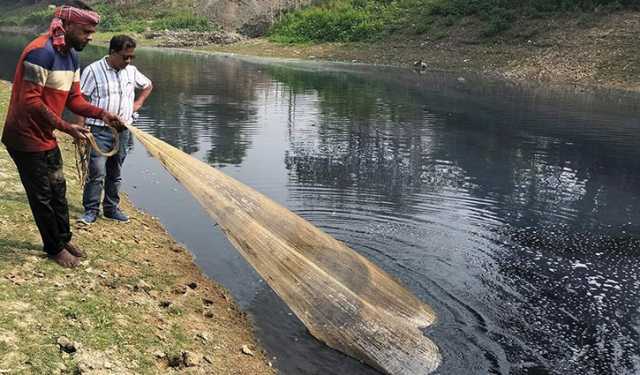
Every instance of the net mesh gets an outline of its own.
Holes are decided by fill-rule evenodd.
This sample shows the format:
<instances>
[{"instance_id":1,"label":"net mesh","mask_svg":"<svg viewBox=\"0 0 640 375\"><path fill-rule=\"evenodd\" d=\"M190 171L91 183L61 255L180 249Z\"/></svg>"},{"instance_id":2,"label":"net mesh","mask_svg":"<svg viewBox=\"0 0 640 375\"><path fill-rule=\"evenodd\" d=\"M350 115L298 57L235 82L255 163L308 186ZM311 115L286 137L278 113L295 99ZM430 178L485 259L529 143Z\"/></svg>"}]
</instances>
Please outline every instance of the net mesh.
<instances>
[{"instance_id":1,"label":"net mesh","mask_svg":"<svg viewBox=\"0 0 640 375\"><path fill-rule=\"evenodd\" d=\"M394 374L425 374L434 371L442 360L438 348L420 329L435 323L436 316L430 307L422 302L398 282L374 264L297 215L258 192L170 145L135 127L130 127L131 131L146 148L201 204L208 213L219 225L234 246L282 299L315 337L330 346L387 373Z\"/></svg>"}]
</instances>

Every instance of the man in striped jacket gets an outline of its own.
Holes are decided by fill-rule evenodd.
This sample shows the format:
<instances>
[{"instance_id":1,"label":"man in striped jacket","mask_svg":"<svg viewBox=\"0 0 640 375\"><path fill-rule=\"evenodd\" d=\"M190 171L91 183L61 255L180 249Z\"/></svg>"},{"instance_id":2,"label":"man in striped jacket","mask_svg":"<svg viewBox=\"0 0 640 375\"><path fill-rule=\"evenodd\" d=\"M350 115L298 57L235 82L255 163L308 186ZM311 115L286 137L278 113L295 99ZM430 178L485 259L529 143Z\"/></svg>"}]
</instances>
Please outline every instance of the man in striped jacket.
<instances>
[{"instance_id":1,"label":"man in striped jacket","mask_svg":"<svg viewBox=\"0 0 640 375\"><path fill-rule=\"evenodd\" d=\"M63 172L63 162L53 130L64 132L79 140L85 140L88 130L81 125L66 122L61 116L65 106L75 113L88 117L101 119L106 123L117 128L125 126L117 116L88 103L81 94L79 83L80 77L78 53L91 41L100 17L81 1L75 1L72 6L67 5L56 8L48 33L37 38L27 45L19 59L14 79L11 99L2 136L2 141L16 165L46 251L51 259L65 267L76 267L84 253L71 242L68 205L66 198L66 183Z\"/></svg>"}]
</instances>

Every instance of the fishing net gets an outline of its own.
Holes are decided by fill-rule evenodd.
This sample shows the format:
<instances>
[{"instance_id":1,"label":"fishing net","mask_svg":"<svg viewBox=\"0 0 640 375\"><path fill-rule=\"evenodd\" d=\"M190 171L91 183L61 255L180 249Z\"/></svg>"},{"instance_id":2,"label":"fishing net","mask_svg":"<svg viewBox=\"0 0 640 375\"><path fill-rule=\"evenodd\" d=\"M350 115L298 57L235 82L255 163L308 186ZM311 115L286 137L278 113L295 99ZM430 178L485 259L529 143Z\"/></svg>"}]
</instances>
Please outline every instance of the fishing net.
<instances>
[{"instance_id":1,"label":"fishing net","mask_svg":"<svg viewBox=\"0 0 640 375\"><path fill-rule=\"evenodd\" d=\"M92 149L100 155L106 157L114 156L119 151L119 137L117 131L113 128L110 127L114 141L112 149L108 151L102 150L97 144L94 137L90 132L87 136L87 141L74 140L76 169L81 189L83 189L87 178L89 166L90 154Z\"/></svg>"},{"instance_id":2,"label":"fishing net","mask_svg":"<svg viewBox=\"0 0 640 375\"><path fill-rule=\"evenodd\" d=\"M130 130L146 148L201 204L208 213L219 225L234 246L282 299L315 337L330 346L389 374L425 374L434 371L442 360L438 348L420 329L435 323L435 313L398 282L375 265L348 247L282 206L247 186L151 135L131 126Z\"/></svg>"}]
</instances>

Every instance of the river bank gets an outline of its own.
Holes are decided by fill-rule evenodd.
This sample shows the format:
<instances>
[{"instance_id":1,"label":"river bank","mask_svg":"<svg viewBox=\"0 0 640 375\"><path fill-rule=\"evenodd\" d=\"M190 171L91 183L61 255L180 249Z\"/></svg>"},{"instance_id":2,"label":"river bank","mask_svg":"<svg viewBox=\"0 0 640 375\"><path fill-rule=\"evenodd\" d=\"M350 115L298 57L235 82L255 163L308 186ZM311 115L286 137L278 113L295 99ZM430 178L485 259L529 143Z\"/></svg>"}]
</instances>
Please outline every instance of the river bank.
<instances>
[{"instance_id":1,"label":"river bank","mask_svg":"<svg viewBox=\"0 0 640 375\"><path fill-rule=\"evenodd\" d=\"M640 91L640 57L634 52L640 40L640 12L628 10L605 13L592 12L561 14L539 18L524 18L513 27L493 37L484 37L482 21L471 17L450 26L421 35L411 34L396 34L383 39L364 42L291 44L274 43L267 38L244 38L237 34L217 31L207 33L167 30L163 32L131 33L143 47L185 48L199 51L229 53L241 55L361 63L396 66L412 69L417 61L423 61L426 71L441 71L478 74L489 77L497 77L518 82L537 82L549 84L571 85ZM94 43L105 45L116 32L97 32ZM34 27L21 27L1 26L1 30L11 32L33 33Z\"/></svg>"},{"instance_id":2,"label":"river bank","mask_svg":"<svg viewBox=\"0 0 640 375\"><path fill-rule=\"evenodd\" d=\"M73 225L74 242L86 250L90 256L76 270L63 269L47 259L41 249L40 239L14 165L4 147L0 147L0 367L1 373L112 373L116 374L181 372L196 374L275 374L253 335L250 320L237 306L227 290L205 277L197 267L187 249L175 242L156 219L135 209L126 198L122 204L131 217L131 222L125 225L102 219L90 227ZM58 135L64 159L71 218L76 218L81 212L81 194L74 164L74 148L69 137ZM0 80L0 127L3 126L10 93L10 85Z\"/></svg>"},{"instance_id":3,"label":"river bank","mask_svg":"<svg viewBox=\"0 0 640 375\"><path fill-rule=\"evenodd\" d=\"M492 77L499 77L515 81L523 81L570 85L579 85L636 91L640 91L640 57L634 52L640 40L640 12L620 11L607 14L587 13L577 15L562 15L540 19L524 19L515 27L491 38L482 36L481 23L470 18L450 28L426 35L399 35L378 41L354 43L286 44L273 43L264 38L250 39L231 44L197 47L201 50L248 55L351 62L390 65L413 69L416 61L422 60L426 65L426 70L476 73Z\"/></svg>"}]
</instances>

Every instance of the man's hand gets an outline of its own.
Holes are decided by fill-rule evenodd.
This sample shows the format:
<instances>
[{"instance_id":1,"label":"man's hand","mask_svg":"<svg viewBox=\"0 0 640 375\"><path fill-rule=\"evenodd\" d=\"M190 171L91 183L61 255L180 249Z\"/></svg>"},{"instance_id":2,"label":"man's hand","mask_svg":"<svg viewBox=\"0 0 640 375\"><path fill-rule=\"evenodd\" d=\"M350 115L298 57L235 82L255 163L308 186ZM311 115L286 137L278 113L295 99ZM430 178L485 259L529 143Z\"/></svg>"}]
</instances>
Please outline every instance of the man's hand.
<instances>
[{"instance_id":1,"label":"man's hand","mask_svg":"<svg viewBox=\"0 0 640 375\"><path fill-rule=\"evenodd\" d=\"M133 112L138 112L142 106L143 104L143 103L139 101L135 101L133 107Z\"/></svg>"},{"instance_id":2,"label":"man's hand","mask_svg":"<svg viewBox=\"0 0 640 375\"><path fill-rule=\"evenodd\" d=\"M122 131L126 129L126 127L122 120L117 116L111 113L107 112L106 111L101 120L106 124L114 128L118 131Z\"/></svg>"},{"instance_id":3,"label":"man's hand","mask_svg":"<svg viewBox=\"0 0 640 375\"><path fill-rule=\"evenodd\" d=\"M146 88L142 89L142 90L134 102L133 112L138 112L150 94L153 88L153 84L149 84Z\"/></svg>"},{"instance_id":4,"label":"man's hand","mask_svg":"<svg viewBox=\"0 0 640 375\"><path fill-rule=\"evenodd\" d=\"M90 133L89 129L81 125L75 124L70 124L70 125L66 132L70 135L75 139L79 141L84 141L88 139L88 134Z\"/></svg>"}]
</instances>

